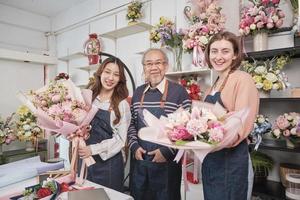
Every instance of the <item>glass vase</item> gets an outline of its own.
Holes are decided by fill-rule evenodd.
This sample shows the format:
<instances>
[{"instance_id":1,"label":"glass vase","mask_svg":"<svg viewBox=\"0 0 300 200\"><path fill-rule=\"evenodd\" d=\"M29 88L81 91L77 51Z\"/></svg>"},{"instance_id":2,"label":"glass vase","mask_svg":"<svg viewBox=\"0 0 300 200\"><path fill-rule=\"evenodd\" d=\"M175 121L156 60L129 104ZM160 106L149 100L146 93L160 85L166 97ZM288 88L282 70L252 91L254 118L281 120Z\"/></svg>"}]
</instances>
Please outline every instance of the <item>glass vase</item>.
<instances>
[{"instance_id":1,"label":"glass vase","mask_svg":"<svg viewBox=\"0 0 300 200\"><path fill-rule=\"evenodd\" d=\"M172 49L173 53L174 60L173 65L173 71L182 71L182 59L183 49L181 47L177 47Z\"/></svg>"},{"instance_id":2,"label":"glass vase","mask_svg":"<svg viewBox=\"0 0 300 200\"><path fill-rule=\"evenodd\" d=\"M256 33L253 37L253 51L260 51L267 50L268 48L268 33L264 32L260 32Z\"/></svg>"},{"instance_id":3,"label":"glass vase","mask_svg":"<svg viewBox=\"0 0 300 200\"><path fill-rule=\"evenodd\" d=\"M34 146L33 141L29 140L30 141L26 141L25 144L25 151L29 152L34 151Z\"/></svg>"}]
</instances>

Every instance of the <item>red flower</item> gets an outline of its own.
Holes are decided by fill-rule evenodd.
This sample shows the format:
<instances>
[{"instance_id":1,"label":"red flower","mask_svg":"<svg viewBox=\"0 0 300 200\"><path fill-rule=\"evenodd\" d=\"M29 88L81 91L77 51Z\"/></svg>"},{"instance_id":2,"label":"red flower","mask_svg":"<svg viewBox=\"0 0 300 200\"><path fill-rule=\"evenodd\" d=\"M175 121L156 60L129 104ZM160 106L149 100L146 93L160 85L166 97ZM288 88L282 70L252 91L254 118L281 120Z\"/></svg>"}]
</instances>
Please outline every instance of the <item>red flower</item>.
<instances>
[{"instance_id":1,"label":"red flower","mask_svg":"<svg viewBox=\"0 0 300 200\"><path fill-rule=\"evenodd\" d=\"M181 85L185 87L186 87L187 83L188 82L184 79L181 79L180 82Z\"/></svg>"},{"instance_id":2,"label":"red flower","mask_svg":"<svg viewBox=\"0 0 300 200\"><path fill-rule=\"evenodd\" d=\"M189 93L189 97L193 100L200 100L200 97L198 93Z\"/></svg>"},{"instance_id":3,"label":"red flower","mask_svg":"<svg viewBox=\"0 0 300 200\"><path fill-rule=\"evenodd\" d=\"M64 182L60 184L61 193L62 192L70 191L69 186L67 183Z\"/></svg>"},{"instance_id":4,"label":"red flower","mask_svg":"<svg viewBox=\"0 0 300 200\"><path fill-rule=\"evenodd\" d=\"M200 88L196 83L195 85L194 83L190 85L190 93L195 94L199 93L200 92Z\"/></svg>"},{"instance_id":5,"label":"red flower","mask_svg":"<svg viewBox=\"0 0 300 200\"><path fill-rule=\"evenodd\" d=\"M41 188L37 191L37 195L39 199L42 198L49 196L52 194L51 190L48 188Z\"/></svg>"}]
</instances>

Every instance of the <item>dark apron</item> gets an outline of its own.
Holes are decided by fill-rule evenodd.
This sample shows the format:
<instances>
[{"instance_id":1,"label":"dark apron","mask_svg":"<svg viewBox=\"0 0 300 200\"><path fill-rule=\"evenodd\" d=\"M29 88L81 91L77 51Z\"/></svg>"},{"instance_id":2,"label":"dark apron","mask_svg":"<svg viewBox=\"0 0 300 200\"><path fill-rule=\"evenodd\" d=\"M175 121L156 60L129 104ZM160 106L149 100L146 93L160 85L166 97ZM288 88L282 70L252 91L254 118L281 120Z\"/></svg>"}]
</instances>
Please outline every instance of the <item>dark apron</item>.
<instances>
[{"instance_id":1,"label":"dark apron","mask_svg":"<svg viewBox=\"0 0 300 200\"><path fill-rule=\"evenodd\" d=\"M165 163L161 163L151 162L154 156L150 156L146 153L143 158L145 160L138 160L132 159L133 163L133 172L131 176L131 194L135 200L180 200L181 172L181 165L176 163L172 160L170 160ZM148 152L152 151L161 147L160 145L145 141L138 138L139 145ZM166 116L166 115L162 105L160 108L147 108L148 112L149 111L158 118L163 115ZM145 127L145 125L140 117L138 117L137 122L137 127Z\"/></svg>"},{"instance_id":2,"label":"dark apron","mask_svg":"<svg viewBox=\"0 0 300 200\"><path fill-rule=\"evenodd\" d=\"M121 151L119 153L112 157L107 160L103 161L99 155L92 155L96 162L95 164L88 167L87 179L93 182L118 191L122 192L123 190L124 167L122 154ZM113 132L110 123L110 112L106 110L99 109L99 110L93 119L91 123L92 127L90 137L86 141L87 145L95 144L99 143L104 140L112 138Z\"/></svg>"},{"instance_id":3,"label":"dark apron","mask_svg":"<svg viewBox=\"0 0 300 200\"><path fill-rule=\"evenodd\" d=\"M202 165L202 176L203 182L204 200L247 200L248 178L248 146L246 140L245 140L235 147L231 148L227 148L208 154L205 158ZM223 103L220 97L220 92L218 92L213 95L208 95L205 100L205 102L213 103L219 102L222 106Z\"/></svg>"}]
</instances>

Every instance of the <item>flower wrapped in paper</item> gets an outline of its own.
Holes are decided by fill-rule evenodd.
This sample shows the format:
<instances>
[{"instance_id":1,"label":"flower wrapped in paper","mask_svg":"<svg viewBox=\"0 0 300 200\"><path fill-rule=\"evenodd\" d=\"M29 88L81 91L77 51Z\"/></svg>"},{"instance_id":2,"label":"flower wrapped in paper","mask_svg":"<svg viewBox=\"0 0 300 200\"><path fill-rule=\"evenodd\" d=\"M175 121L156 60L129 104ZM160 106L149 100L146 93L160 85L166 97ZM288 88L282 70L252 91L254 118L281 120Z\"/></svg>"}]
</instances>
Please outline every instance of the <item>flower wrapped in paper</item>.
<instances>
[{"instance_id":1,"label":"flower wrapped in paper","mask_svg":"<svg viewBox=\"0 0 300 200\"><path fill-rule=\"evenodd\" d=\"M72 149L71 172L73 178L75 178L76 170L76 163L78 156L77 148L86 146L85 141L83 141L89 137L89 124L95 115L98 109L92 105L92 91L85 89L81 90L70 80L64 78L53 81L41 88L26 95L19 93L18 96L23 103L36 115L38 125L46 130L60 134L72 140ZM89 166L95 163L94 159L91 157L84 158L80 175L80 179L76 181L82 184L84 167Z\"/></svg>"},{"instance_id":2,"label":"flower wrapped in paper","mask_svg":"<svg viewBox=\"0 0 300 200\"><path fill-rule=\"evenodd\" d=\"M226 113L225 109L219 104L212 105L212 104L198 102L193 104L191 112L185 110L181 108L166 117L163 116L159 119L146 110L142 110L143 118L148 127L142 128L139 132L139 137L144 140L148 141L180 150L175 158L178 162L183 154L183 150L192 150L201 162L209 152L216 151L231 146L238 137L238 132L243 125L248 115L248 108L232 113Z\"/></svg>"}]
</instances>

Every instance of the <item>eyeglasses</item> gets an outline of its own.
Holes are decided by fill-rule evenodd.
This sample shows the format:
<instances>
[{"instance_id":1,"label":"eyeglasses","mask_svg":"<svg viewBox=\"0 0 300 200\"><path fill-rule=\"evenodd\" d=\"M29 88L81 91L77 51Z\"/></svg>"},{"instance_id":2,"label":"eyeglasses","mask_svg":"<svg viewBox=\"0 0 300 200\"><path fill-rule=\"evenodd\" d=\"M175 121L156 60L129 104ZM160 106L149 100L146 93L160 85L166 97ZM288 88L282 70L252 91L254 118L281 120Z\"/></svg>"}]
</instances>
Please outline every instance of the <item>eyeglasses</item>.
<instances>
[{"instance_id":1,"label":"eyeglasses","mask_svg":"<svg viewBox=\"0 0 300 200\"><path fill-rule=\"evenodd\" d=\"M153 66L161 66L167 62L163 61L156 61L154 62L147 62L143 64L145 66L143 67L150 68Z\"/></svg>"}]
</instances>

